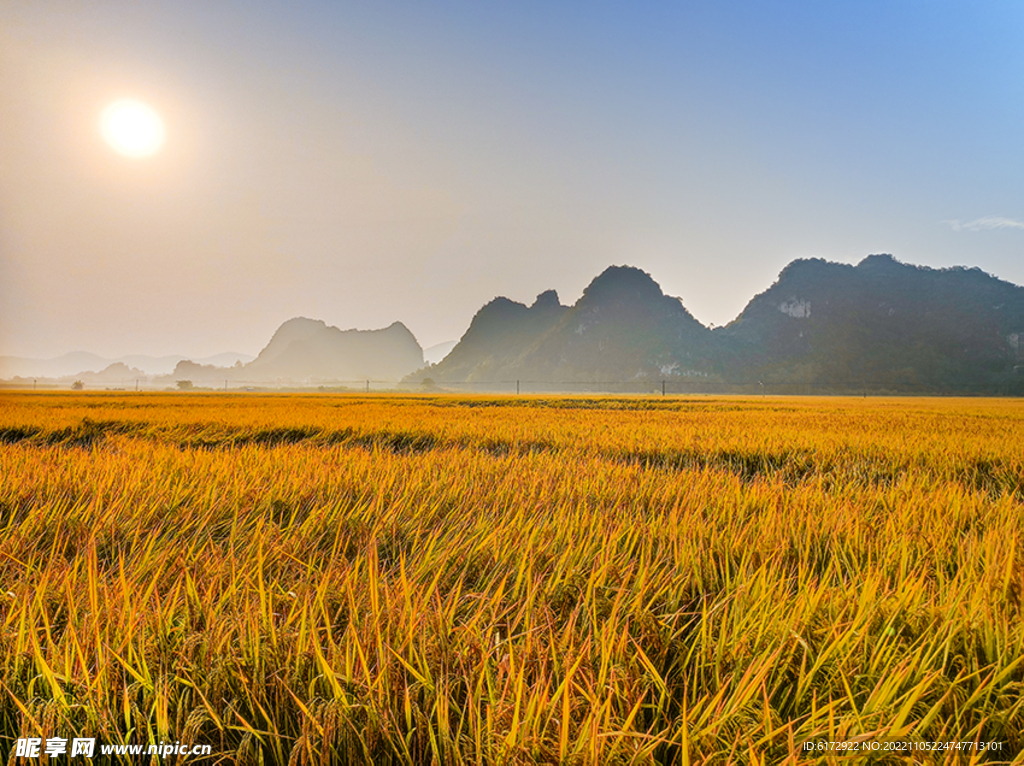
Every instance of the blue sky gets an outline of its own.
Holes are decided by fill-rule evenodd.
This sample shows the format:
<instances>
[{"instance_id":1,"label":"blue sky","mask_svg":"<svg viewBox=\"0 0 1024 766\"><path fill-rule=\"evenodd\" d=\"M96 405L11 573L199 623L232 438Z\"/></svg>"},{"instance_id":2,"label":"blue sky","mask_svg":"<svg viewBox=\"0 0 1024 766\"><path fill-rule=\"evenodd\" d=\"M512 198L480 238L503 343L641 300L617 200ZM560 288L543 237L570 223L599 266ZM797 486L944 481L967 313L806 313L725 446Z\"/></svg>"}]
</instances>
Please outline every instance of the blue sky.
<instances>
[{"instance_id":1,"label":"blue sky","mask_svg":"<svg viewBox=\"0 0 1024 766\"><path fill-rule=\"evenodd\" d=\"M1024 7L1017 3L894 2L486 3L33 2L7 5L0 21L0 353L47 356L82 347L103 354L257 352L280 322L300 314L346 327L374 328L402 320L425 345L459 337L480 305L499 294L526 302L551 286L569 303L607 265L628 263L643 268L705 323L725 324L794 257L819 257L851 263L878 251L927 266L970 265L1024 285L1024 45ZM146 101L166 118L165 150L145 161L115 157L98 137L95 122L106 103L125 95Z\"/></svg>"}]
</instances>

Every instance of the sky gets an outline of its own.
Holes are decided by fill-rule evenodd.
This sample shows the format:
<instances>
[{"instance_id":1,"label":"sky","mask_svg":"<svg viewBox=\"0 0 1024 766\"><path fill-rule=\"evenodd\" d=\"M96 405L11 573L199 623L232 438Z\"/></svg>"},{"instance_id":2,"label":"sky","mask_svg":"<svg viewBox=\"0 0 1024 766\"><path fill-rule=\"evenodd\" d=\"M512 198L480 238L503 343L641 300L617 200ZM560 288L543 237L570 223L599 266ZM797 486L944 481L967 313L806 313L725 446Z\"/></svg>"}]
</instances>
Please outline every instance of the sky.
<instances>
[{"instance_id":1,"label":"sky","mask_svg":"<svg viewBox=\"0 0 1024 766\"><path fill-rule=\"evenodd\" d=\"M343 328L376 329L401 320L425 347L460 337L478 308L499 294L526 303L550 287L568 304L609 264L640 266L705 324L727 324L794 259L813 257L854 264L872 252L931 267L972 266L1024 285L1024 6L1018 2L733 0L660 2L344 2L6 0L0 8L0 354L44 357L82 349L103 355L257 353L281 323L297 315ZM167 138L149 158L123 157L104 140L99 121L106 106L125 97L145 102L162 117Z\"/></svg>"}]
</instances>

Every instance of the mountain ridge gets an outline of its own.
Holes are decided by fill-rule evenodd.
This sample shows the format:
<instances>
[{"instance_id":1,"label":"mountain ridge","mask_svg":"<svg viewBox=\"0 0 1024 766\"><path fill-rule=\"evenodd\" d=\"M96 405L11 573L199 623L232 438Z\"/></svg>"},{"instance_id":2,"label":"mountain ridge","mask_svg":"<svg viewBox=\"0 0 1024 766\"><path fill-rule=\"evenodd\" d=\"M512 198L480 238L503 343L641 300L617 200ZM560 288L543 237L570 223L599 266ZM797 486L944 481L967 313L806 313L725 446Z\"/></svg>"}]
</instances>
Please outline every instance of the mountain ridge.
<instances>
[{"instance_id":1,"label":"mountain ridge","mask_svg":"<svg viewBox=\"0 0 1024 766\"><path fill-rule=\"evenodd\" d=\"M868 256L856 265L840 264L819 259L799 260L788 265L769 289L755 296L733 322L721 329L720 335L744 361L729 368L734 378L819 381L940 387L947 383L975 386L1007 376L1018 361L1012 338L1024 330L1024 289L974 268L958 267L939 269L903 263L886 254Z\"/></svg>"},{"instance_id":2,"label":"mountain ridge","mask_svg":"<svg viewBox=\"0 0 1024 766\"><path fill-rule=\"evenodd\" d=\"M363 380L397 380L423 365L423 350L414 336L405 325L397 321L384 328L374 330L340 329L321 320L296 317L283 323L254 360L240 368L239 375L257 380L278 380L292 382L325 382Z\"/></svg>"},{"instance_id":3,"label":"mountain ridge","mask_svg":"<svg viewBox=\"0 0 1024 766\"><path fill-rule=\"evenodd\" d=\"M465 335L445 359L408 379L482 383L526 378L553 383L668 379L717 381L721 385L805 384L834 390L861 387L928 390L978 390L1022 385L1021 340L1024 336L1024 289L972 267L936 269L904 263L887 254L875 254L853 265L819 259L797 259L786 266L768 289L754 296L734 321L712 330L694 318L679 299L666 295L650 275L632 266L611 266L592 280L578 301L542 325L526 321L532 308L498 296L478 311Z\"/></svg>"},{"instance_id":4,"label":"mountain ridge","mask_svg":"<svg viewBox=\"0 0 1024 766\"><path fill-rule=\"evenodd\" d=\"M72 377L86 373L98 373L112 365L122 364L144 375L160 375L171 374L176 364L189 359L201 364L228 367L238 361L246 362L254 360L254 356L237 352L224 352L202 357L191 357L179 354L157 356L142 354L128 354L113 358L109 358L87 351L73 351L50 358L35 358L12 355L0 356L0 379L19 377L25 378L40 377L61 378Z\"/></svg>"},{"instance_id":5,"label":"mountain ridge","mask_svg":"<svg viewBox=\"0 0 1024 766\"><path fill-rule=\"evenodd\" d=\"M591 281L573 305L563 305L554 289L542 291L529 306L499 295L481 306L458 341L439 345L431 363L424 365L424 350L401 321L377 330L342 330L317 319L297 316L282 323L256 357L231 354L192 360L178 357L173 370L153 377L140 367L149 359L164 363L176 357L125 356L113 361L83 351L50 360L78 368L61 378L79 377L88 385L172 385L179 381L218 387L232 385L335 385L368 380L486 385L523 379L550 384L630 383L642 388L656 381L705 383L720 390L757 390L767 384L831 391L878 390L934 392L1024 392L1024 289L972 267L933 268L905 263L888 254L874 254L853 265L814 258L790 261L767 289L753 296L735 319L723 327L704 327L677 297L666 295L650 274L630 265L609 266ZM0 378L6 362L32 361L0 356ZM231 367L208 362L235 358ZM82 369L90 364L104 369L92 373ZM45 376L35 372L14 383Z\"/></svg>"}]
</instances>

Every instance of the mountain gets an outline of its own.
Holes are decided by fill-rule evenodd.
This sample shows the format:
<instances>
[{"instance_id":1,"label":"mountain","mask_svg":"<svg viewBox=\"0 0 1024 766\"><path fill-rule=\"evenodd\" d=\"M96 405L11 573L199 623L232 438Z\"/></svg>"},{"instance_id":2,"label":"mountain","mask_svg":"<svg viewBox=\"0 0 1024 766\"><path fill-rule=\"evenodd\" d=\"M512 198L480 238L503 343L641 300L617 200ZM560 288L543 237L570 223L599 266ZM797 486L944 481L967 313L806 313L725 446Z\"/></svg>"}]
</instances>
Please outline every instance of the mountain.
<instances>
[{"instance_id":1,"label":"mountain","mask_svg":"<svg viewBox=\"0 0 1024 766\"><path fill-rule=\"evenodd\" d=\"M397 380L423 366L423 351L413 335L402 323L396 322L384 329L364 331L353 329L343 331L322 321L299 317L289 320L280 326L268 344L252 362L231 370L236 379L254 382L283 382L306 383L349 382L360 380Z\"/></svg>"},{"instance_id":2,"label":"mountain","mask_svg":"<svg viewBox=\"0 0 1024 766\"><path fill-rule=\"evenodd\" d=\"M870 255L855 266L810 258L790 262L768 289L753 298L733 322L711 331L695 319L678 298L667 296L649 274L631 266L611 266L594 279L573 306L563 306L554 290L543 291L530 306L498 296L479 309L459 342L432 347L426 368L422 349L410 331L398 321L379 331L341 330L322 321L299 317L282 324L258 356L245 364L237 353L202 359L133 356L112 360L79 351L49 361L0 356L0 378L80 379L89 386L170 385L186 380L203 387L390 381L485 384L562 384L675 383L675 390L759 390L852 392L864 390L933 393L1024 393L1024 289L971 267L936 269L903 263L888 255ZM162 366L167 371L154 378L152 368Z\"/></svg>"},{"instance_id":3,"label":"mountain","mask_svg":"<svg viewBox=\"0 0 1024 766\"><path fill-rule=\"evenodd\" d=\"M738 381L807 382L822 386L854 388L859 386L938 390L973 390L1012 383L1019 377L1013 368L1021 363L1020 339L1024 336L1024 288L997 279L976 268L933 269L901 263L889 255L871 255L855 266L816 259L792 261L769 289L754 298L735 321L716 331L726 378Z\"/></svg>"},{"instance_id":4,"label":"mountain","mask_svg":"<svg viewBox=\"0 0 1024 766\"><path fill-rule=\"evenodd\" d=\"M29 378L33 377L46 378L80 377L84 373L98 373L115 364L122 364L144 375L162 375L171 373L175 365L187 357L180 355L170 355L158 357L143 355L126 355L112 360L89 352L75 351L50 359L39 359L0 355L0 380L18 377ZM199 363L226 366L234 364L238 361L247 362L255 358L250 355L233 352L227 352L195 360Z\"/></svg>"},{"instance_id":5,"label":"mountain","mask_svg":"<svg viewBox=\"0 0 1024 766\"><path fill-rule=\"evenodd\" d=\"M443 360L448 354L457 344L458 340L452 340L430 346L423 351L424 361L428 364L436 364Z\"/></svg>"},{"instance_id":6,"label":"mountain","mask_svg":"<svg viewBox=\"0 0 1024 766\"><path fill-rule=\"evenodd\" d=\"M412 382L429 377L437 383L530 381L549 382L702 381L720 386L812 386L828 390L896 390L930 392L1024 392L1024 289L972 268L933 269L901 263L889 255L871 255L855 266L817 259L797 260L788 265L769 289L753 298L738 318L728 325L711 331L699 323L676 298L666 296L649 274L628 266L611 267L593 280L573 307L561 306L553 291L542 293L531 307L496 297L478 312L462 339L441 362L410 377Z\"/></svg>"},{"instance_id":7,"label":"mountain","mask_svg":"<svg viewBox=\"0 0 1024 766\"><path fill-rule=\"evenodd\" d=\"M89 387L105 387L114 386L128 388L134 385L137 380L145 379L145 373L137 368L133 368L122 362L116 362L97 372L85 371L75 376Z\"/></svg>"},{"instance_id":8,"label":"mountain","mask_svg":"<svg viewBox=\"0 0 1024 766\"><path fill-rule=\"evenodd\" d=\"M180 360L166 380L160 382L168 384L186 381L198 386L211 387L219 387L224 383L238 384L251 381L246 380L243 372L245 368L240 361L229 367L186 360Z\"/></svg>"},{"instance_id":9,"label":"mountain","mask_svg":"<svg viewBox=\"0 0 1024 766\"><path fill-rule=\"evenodd\" d=\"M400 321L378 331L341 330L324 322L300 317L289 320L280 326L264 349L255 358L237 353L225 353L203 358L188 359L182 356L157 357L134 355L111 360L86 352L75 352L50 360L0 357L0 379L37 378L52 385L61 380L78 379L88 386L134 386L139 381L148 387L173 386L179 380L203 387L276 384L351 383L358 381L396 381L423 366L423 351L410 331Z\"/></svg>"},{"instance_id":10,"label":"mountain","mask_svg":"<svg viewBox=\"0 0 1024 766\"><path fill-rule=\"evenodd\" d=\"M431 367L428 374L432 377L441 376L444 380L473 381L495 381L514 374L508 370L516 366L516 359L527 351L530 345L557 323L568 309L560 304L556 291L550 290L539 295L530 307L500 296L488 303L477 312L463 337L441 362Z\"/></svg>"},{"instance_id":11,"label":"mountain","mask_svg":"<svg viewBox=\"0 0 1024 766\"><path fill-rule=\"evenodd\" d=\"M645 272L629 266L612 266L592 281L580 298L536 344L524 360L527 371L544 379L572 381L612 381L670 376L703 376L712 370L711 333L689 313L678 298L665 295L658 284Z\"/></svg>"},{"instance_id":12,"label":"mountain","mask_svg":"<svg viewBox=\"0 0 1024 766\"><path fill-rule=\"evenodd\" d=\"M478 311L465 335L443 361L423 373L438 381L492 382L524 379L546 382L601 382L653 378L666 375L704 375L712 369L711 332L690 315L679 299L665 296L655 281L644 271L628 266L612 266L593 280L573 307L562 306L554 290L542 293L530 307L499 296Z\"/></svg>"}]
</instances>

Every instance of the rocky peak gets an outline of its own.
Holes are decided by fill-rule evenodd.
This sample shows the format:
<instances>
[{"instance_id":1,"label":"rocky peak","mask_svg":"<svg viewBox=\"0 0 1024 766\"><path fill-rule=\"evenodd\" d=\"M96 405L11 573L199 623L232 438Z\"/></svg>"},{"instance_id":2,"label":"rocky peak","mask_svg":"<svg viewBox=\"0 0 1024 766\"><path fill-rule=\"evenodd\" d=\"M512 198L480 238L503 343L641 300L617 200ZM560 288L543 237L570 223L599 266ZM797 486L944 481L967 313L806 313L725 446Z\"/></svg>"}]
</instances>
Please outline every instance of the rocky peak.
<instances>
[{"instance_id":1,"label":"rocky peak","mask_svg":"<svg viewBox=\"0 0 1024 766\"><path fill-rule=\"evenodd\" d=\"M550 289L539 294L530 308L533 310L547 311L562 308L556 290Z\"/></svg>"},{"instance_id":2,"label":"rocky peak","mask_svg":"<svg viewBox=\"0 0 1024 766\"><path fill-rule=\"evenodd\" d=\"M656 300L664 296L660 287L650 275L638 268L627 266L611 266L594 279L584 291L579 305L609 301L640 302Z\"/></svg>"},{"instance_id":3,"label":"rocky peak","mask_svg":"<svg viewBox=\"0 0 1024 766\"><path fill-rule=\"evenodd\" d=\"M882 275L891 274L916 268L898 261L891 254L874 254L868 256L858 263L856 267L857 271L875 275Z\"/></svg>"}]
</instances>

